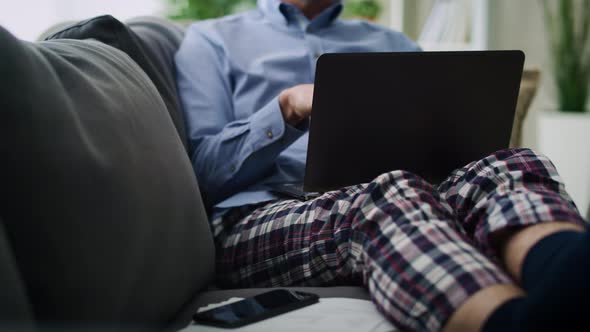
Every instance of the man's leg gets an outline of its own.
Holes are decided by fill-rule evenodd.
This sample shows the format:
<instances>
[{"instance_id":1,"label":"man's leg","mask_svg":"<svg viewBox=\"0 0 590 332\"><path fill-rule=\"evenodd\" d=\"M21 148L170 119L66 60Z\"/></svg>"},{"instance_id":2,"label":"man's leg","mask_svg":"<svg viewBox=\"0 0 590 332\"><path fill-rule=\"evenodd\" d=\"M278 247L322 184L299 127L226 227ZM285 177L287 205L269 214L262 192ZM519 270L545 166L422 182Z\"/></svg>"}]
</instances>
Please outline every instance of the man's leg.
<instances>
[{"instance_id":1,"label":"man's leg","mask_svg":"<svg viewBox=\"0 0 590 332\"><path fill-rule=\"evenodd\" d=\"M560 220L555 220L558 222L548 222L534 225L518 229L510 230L496 236L500 257L506 269L516 280L520 282L527 291L532 290L534 282L532 280L527 283L523 283L523 265L532 248L548 237L557 233L574 232L585 232L586 228L581 224L576 222ZM553 262L545 261L545 269ZM527 274L534 274L532 271ZM569 235L566 241L570 239Z\"/></svg>"},{"instance_id":2,"label":"man's leg","mask_svg":"<svg viewBox=\"0 0 590 332\"><path fill-rule=\"evenodd\" d=\"M504 332L575 331L587 330L590 325L590 318L587 311L590 304L590 285L588 281L590 277L590 233L572 232L567 231L552 234L539 241L527 256L524 266L524 275L532 271L526 271L530 260L539 260L539 269L533 272L534 284L526 286L530 289L525 297L508 301L496 309L485 322L483 331L487 332L500 331Z\"/></svg>"},{"instance_id":3,"label":"man's leg","mask_svg":"<svg viewBox=\"0 0 590 332\"><path fill-rule=\"evenodd\" d=\"M539 155L528 149L512 149L499 151L481 160L472 163L456 171L438 187L441 197L447 201L470 238L475 237L475 245L490 256L499 260L516 280L520 282L523 262L530 249L542 239L553 233L565 231L584 231L585 223L565 189L564 185L554 166L547 157Z\"/></svg>"},{"instance_id":4,"label":"man's leg","mask_svg":"<svg viewBox=\"0 0 590 332\"><path fill-rule=\"evenodd\" d=\"M579 232L585 229L583 221L565 190L564 186L553 165L546 157L537 155L529 149L517 149L498 152L482 160L473 163L457 171L438 187L442 196L448 201L467 232L475 237L477 246L500 261L517 281L521 281L525 270L524 289L532 295L524 299L510 301L502 308L503 312L494 314L494 320L506 320L508 325L495 325L496 328L504 329L515 328L508 317L512 317L518 320L517 330L529 327L537 330L544 325L534 325L550 316L552 321L546 320L544 324L554 324L563 327L568 320L556 314L555 304L560 295L569 292L570 296L563 305L572 304L575 292L560 285L559 277L566 273L571 273L573 278L587 268L573 265L569 256L574 255L579 259L590 257L583 242L586 236ZM473 316L471 310L482 306L472 303L478 297L473 297L457 310L448 324L454 326L456 322L464 322ZM586 297L588 292L580 283L573 285L578 291L578 296ZM569 242L578 243L577 247L561 250L567 246L571 246ZM569 309L569 322L574 319L573 311ZM542 315L543 310L550 315Z\"/></svg>"},{"instance_id":5,"label":"man's leg","mask_svg":"<svg viewBox=\"0 0 590 332\"><path fill-rule=\"evenodd\" d=\"M328 193L317 199L308 202L286 201L272 203L249 212L231 212L224 218L213 222L215 228L224 229L216 233L218 278L223 286L260 287L297 285L317 286L357 282L366 285L378 309L403 330L440 330L455 311L467 301L482 294L494 294L493 301L476 301L473 307L478 316L476 330L493 309L506 300L519 295L520 291L512 285L509 277L475 248L456 226L451 208L442 201L432 186L409 172L398 171L382 175L370 183Z\"/></svg>"}]
</instances>

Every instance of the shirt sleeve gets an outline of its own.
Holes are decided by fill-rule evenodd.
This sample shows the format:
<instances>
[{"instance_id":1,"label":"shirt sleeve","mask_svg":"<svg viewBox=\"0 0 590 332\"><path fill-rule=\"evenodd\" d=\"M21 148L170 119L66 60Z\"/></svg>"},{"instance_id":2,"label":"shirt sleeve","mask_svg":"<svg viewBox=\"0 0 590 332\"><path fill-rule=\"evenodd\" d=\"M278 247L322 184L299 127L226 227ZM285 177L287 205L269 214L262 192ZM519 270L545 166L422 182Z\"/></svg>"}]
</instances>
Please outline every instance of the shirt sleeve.
<instances>
[{"instance_id":1,"label":"shirt sleeve","mask_svg":"<svg viewBox=\"0 0 590 332\"><path fill-rule=\"evenodd\" d=\"M407 35L397 31L390 30L391 47L393 51L414 52L419 52L423 51L421 47L414 41L410 39Z\"/></svg>"},{"instance_id":2,"label":"shirt sleeve","mask_svg":"<svg viewBox=\"0 0 590 332\"><path fill-rule=\"evenodd\" d=\"M234 108L229 64L222 46L204 35L196 26L192 26L188 31L175 57L178 88L187 126L191 160L201 188L205 193L210 204L215 204L255 183L271 170L278 155L304 133L308 126L307 122L296 128L284 123L277 96L246 119L236 119Z\"/></svg>"}]
</instances>

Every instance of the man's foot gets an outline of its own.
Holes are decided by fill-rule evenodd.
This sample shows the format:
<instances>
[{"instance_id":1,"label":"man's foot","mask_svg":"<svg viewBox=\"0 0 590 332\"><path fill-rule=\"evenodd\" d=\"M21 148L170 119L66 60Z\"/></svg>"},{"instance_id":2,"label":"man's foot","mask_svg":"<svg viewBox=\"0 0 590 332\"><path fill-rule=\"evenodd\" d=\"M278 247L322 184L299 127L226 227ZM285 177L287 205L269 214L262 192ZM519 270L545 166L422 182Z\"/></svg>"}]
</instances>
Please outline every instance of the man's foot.
<instances>
[{"instance_id":1,"label":"man's foot","mask_svg":"<svg viewBox=\"0 0 590 332\"><path fill-rule=\"evenodd\" d=\"M590 233L560 232L549 236L543 239L530 250L523 265L523 277L528 293L525 298L511 300L506 302L495 310L484 325L483 331L566 331L585 330L590 327L590 316L587 312L590 301Z\"/></svg>"}]
</instances>

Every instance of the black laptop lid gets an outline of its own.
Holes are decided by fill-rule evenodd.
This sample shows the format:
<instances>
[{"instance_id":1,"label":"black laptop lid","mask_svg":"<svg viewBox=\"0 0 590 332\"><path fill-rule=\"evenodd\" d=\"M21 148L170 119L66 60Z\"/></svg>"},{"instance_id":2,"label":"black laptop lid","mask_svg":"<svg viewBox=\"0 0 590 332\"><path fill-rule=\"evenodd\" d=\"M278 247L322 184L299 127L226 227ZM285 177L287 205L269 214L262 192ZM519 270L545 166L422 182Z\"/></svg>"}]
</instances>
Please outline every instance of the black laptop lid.
<instances>
[{"instance_id":1,"label":"black laptop lid","mask_svg":"<svg viewBox=\"0 0 590 332\"><path fill-rule=\"evenodd\" d=\"M442 181L453 170L498 150L508 147L525 56L521 51L470 51L466 52L424 52L325 54L318 58L304 186L307 191L327 191L350 185L368 182L384 172L401 169L413 172L434 183Z\"/></svg>"}]
</instances>

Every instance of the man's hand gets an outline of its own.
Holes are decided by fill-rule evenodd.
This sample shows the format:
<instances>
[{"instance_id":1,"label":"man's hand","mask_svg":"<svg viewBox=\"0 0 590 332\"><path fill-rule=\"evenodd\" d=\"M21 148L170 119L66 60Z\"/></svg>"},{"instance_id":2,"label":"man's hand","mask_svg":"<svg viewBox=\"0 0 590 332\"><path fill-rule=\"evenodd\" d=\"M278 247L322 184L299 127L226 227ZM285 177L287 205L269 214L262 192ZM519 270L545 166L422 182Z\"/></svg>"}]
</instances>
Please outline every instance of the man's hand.
<instances>
[{"instance_id":1,"label":"man's hand","mask_svg":"<svg viewBox=\"0 0 590 332\"><path fill-rule=\"evenodd\" d=\"M285 122L293 126L297 126L302 121L308 118L311 114L313 96L314 86L313 84L304 84L291 87L282 91L279 96L279 103Z\"/></svg>"}]
</instances>

